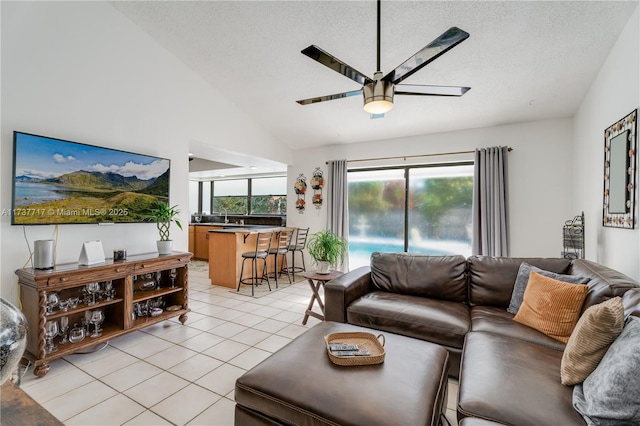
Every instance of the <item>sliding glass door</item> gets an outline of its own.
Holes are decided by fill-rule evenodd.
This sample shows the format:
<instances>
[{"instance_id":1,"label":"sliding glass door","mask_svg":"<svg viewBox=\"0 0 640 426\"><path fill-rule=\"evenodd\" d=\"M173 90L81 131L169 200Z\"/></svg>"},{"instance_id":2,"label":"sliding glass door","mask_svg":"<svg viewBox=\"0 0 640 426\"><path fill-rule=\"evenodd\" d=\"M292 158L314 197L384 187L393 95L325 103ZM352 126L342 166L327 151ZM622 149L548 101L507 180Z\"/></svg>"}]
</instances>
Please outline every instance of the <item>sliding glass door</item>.
<instances>
[{"instance_id":1,"label":"sliding glass door","mask_svg":"<svg viewBox=\"0 0 640 426\"><path fill-rule=\"evenodd\" d=\"M406 252L437 255L454 254L471 255L471 219L473 176L473 164L464 164L358 170L348 171L349 197L349 256L351 269L368 264L371 253L375 251L390 252Z\"/></svg>"},{"instance_id":2,"label":"sliding glass door","mask_svg":"<svg viewBox=\"0 0 640 426\"><path fill-rule=\"evenodd\" d=\"M350 269L368 264L370 255L374 251L404 251L405 197L405 171L401 169L389 169L385 170L376 170L352 172L348 173L349 232L349 257Z\"/></svg>"},{"instance_id":3,"label":"sliding glass door","mask_svg":"<svg viewBox=\"0 0 640 426\"><path fill-rule=\"evenodd\" d=\"M408 229L408 251L413 253L432 254L459 254L470 255L471 249L471 230L473 187L473 166L469 165L409 169Z\"/></svg>"}]
</instances>

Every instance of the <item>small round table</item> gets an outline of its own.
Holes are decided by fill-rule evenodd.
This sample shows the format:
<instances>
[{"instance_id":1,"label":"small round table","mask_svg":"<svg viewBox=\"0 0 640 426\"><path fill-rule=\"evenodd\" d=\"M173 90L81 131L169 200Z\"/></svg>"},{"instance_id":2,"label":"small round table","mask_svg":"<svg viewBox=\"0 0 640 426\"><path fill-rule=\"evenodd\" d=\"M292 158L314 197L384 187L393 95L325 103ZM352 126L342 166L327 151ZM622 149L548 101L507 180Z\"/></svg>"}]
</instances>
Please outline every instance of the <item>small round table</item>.
<instances>
[{"instance_id":1,"label":"small round table","mask_svg":"<svg viewBox=\"0 0 640 426\"><path fill-rule=\"evenodd\" d=\"M304 317L302 323L305 326L310 315L321 320L324 320L325 307L319 292L320 286L324 287L325 283L343 275L343 272L337 271L332 271L327 274L320 274L315 271L307 271L300 274L307 279L313 293ZM312 310L314 304L316 300L322 312L322 315Z\"/></svg>"}]
</instances>

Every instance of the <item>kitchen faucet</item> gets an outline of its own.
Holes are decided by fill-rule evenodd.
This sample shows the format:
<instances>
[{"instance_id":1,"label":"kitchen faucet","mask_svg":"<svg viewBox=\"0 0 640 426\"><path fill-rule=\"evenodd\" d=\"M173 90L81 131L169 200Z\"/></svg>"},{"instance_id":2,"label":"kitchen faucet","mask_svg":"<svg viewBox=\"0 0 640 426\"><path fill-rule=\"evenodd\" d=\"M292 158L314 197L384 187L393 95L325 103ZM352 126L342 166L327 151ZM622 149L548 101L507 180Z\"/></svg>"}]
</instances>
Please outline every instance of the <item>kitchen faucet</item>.
<instances>
[{"instance_id":1,"label":"kitchen faucet","mask_svg":"<svg viewBox=\"0 0 640 426\"><path fill-rule=\"evenodd\" d=\"M224 211L224 223L228 223L229 222L228 219L228 212L226 208L221 208L220 211L221 214L223 209Z\"/></svg>"}]
</instances>

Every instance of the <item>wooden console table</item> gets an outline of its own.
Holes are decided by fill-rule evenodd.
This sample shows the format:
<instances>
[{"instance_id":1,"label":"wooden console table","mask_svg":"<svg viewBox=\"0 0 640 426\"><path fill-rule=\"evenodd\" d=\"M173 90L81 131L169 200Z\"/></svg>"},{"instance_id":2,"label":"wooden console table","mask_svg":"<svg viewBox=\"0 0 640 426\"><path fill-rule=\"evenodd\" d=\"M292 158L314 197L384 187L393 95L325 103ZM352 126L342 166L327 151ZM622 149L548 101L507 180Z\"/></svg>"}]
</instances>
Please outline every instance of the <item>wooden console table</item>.
<instances>
[{"instance_id":1,"label":"wooden console table","mask_svg":"<svg viewBox=\"0 0 640 426\"><path fill-rule=\"evenodd\" d=\"M38 270L31 268L19 269L14 272L19 276L20 296L24 314L28 323L27 345L25 356L35 364L34 374L42 378L50 369L50 361L102 343L119 336L177 316L182 324L187 320L188 304L188 265L192 253L175 253L168 255L151 254L131 255L124 261L114 262L110 261L92 266L80 266L76 263L61 264L50 270ZM46 323L67 317L70 329L86 321L87 311L100 310L104 313L101 336L92 338L89 331L83 340L74 343L68 342L62 343L61 336L53 338L57 348L56 352L47 353L45 335ZM97 298L95 304L89 304L83 301L89 283L100 283L111 282L113 288L112 297ZM61 309L57 304L47 315L47 304L50 294L55 292L61 301L79 297L80 303L74 308ZM136 316L135 305L148 304L150 300L165 307L157 316ZM150 288L141 285L154 279L158 284ZM175 278L171 277L171 270L175 270ZM92 323L90 329L95 329Z\"/></svg>"}]
</instances>

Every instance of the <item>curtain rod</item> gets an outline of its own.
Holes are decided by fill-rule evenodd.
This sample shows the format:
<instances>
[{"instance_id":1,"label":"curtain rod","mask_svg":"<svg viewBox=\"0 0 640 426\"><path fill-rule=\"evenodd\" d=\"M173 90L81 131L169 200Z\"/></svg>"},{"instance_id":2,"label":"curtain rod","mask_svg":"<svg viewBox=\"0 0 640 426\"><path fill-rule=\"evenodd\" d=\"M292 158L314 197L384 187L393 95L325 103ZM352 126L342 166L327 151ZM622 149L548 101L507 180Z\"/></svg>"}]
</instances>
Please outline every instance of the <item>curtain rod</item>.
<instances>
[{"instance_id":1,"label":"curtain rod","mask_svg":"<svg viewBox=\"0 0 640 426\"><path fill-rule=\"evenodd\" d=\"M346 161L350 163L356 162L375 161L381 160L402 159L422 157L438 156L449 155L470 154L475 153L475 150L470 150L468 151L463 151L451 152L428 154L408 155L404 156L400 156L382 157L361 159L351 160ZM514 149L512 147L508 147L508 152L510 152ZM327 160L324 164L328 164Z\"/></svg>"}]
</instances>

